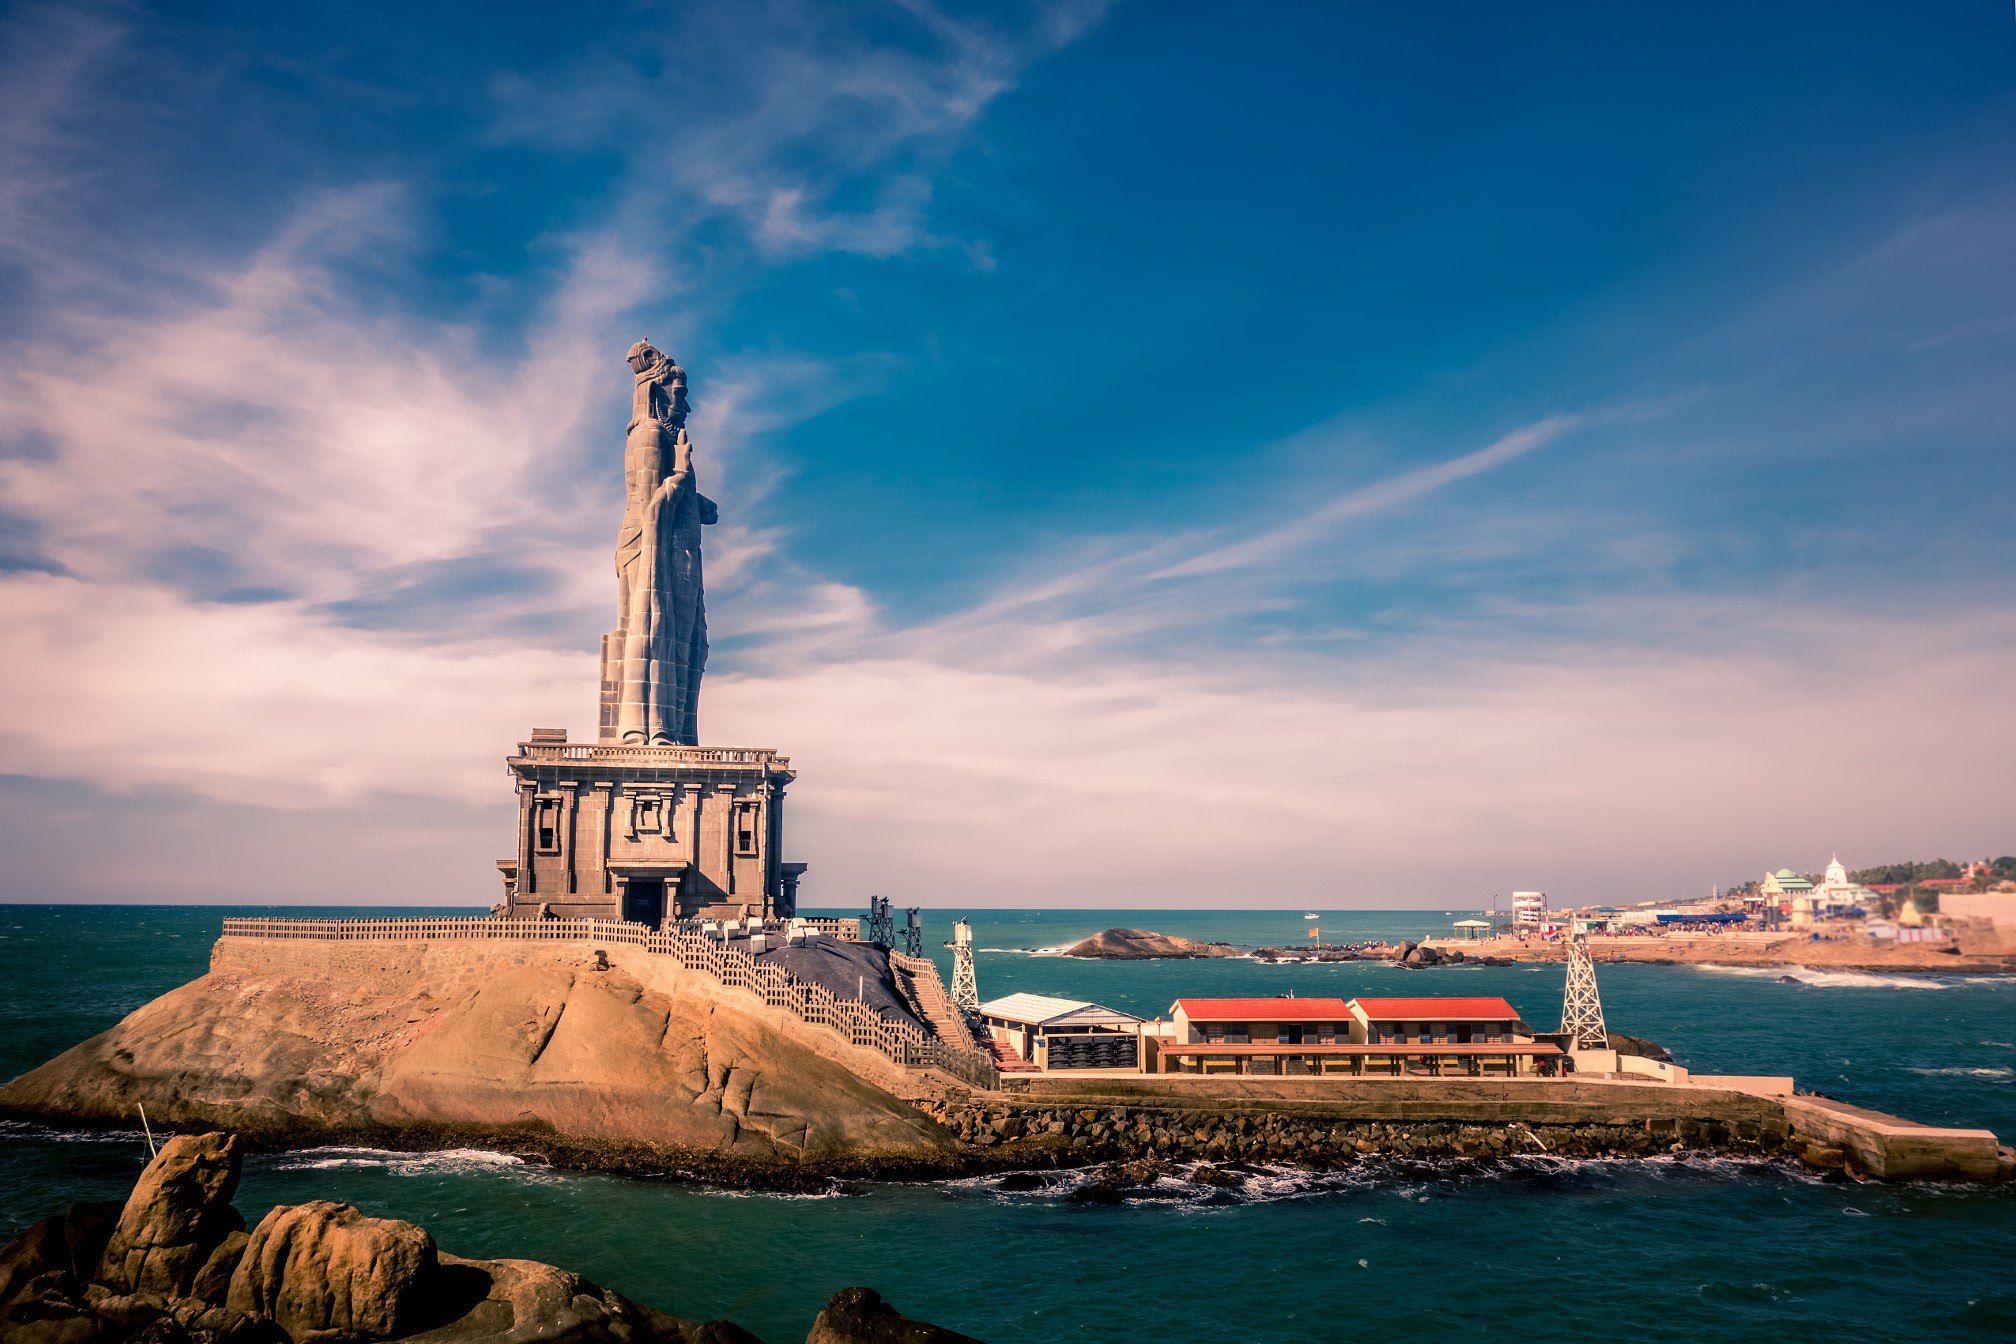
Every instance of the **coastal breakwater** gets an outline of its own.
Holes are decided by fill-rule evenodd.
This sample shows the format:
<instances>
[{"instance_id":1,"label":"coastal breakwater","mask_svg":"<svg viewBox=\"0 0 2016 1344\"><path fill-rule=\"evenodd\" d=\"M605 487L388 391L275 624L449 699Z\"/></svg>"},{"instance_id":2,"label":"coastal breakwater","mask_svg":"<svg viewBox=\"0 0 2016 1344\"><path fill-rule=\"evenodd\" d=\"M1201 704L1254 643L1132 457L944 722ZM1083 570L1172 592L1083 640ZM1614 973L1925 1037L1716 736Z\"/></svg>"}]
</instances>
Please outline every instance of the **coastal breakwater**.
<instances>
[{"instance_id":1,"label":"coastal breakwater","mask_svg":"<svg viewBox=\"0 0 2016 1344\"><path fill-rule=\"evenodd\" d=\"M1734 1079L1677 1085L1609 1079L1202 1079L1149 1076L1086 1078L1036 1077L1015 1093L940 1098L929 1112L963 1142L989 1151L997 1162L1068 1165L1120 1161L1294 1163L1322 1170L1373 1158L1488 1158L1540 1153L1573 1157L1647 1156L1682 1151L1783 1158L1885 1179L1963 1180L1990 1183L2016 1179L2016 1159L1988 1130L1930 1127L1816 1096L1785 1093L1780 1079Z\"/></svg>"}]
</instances>

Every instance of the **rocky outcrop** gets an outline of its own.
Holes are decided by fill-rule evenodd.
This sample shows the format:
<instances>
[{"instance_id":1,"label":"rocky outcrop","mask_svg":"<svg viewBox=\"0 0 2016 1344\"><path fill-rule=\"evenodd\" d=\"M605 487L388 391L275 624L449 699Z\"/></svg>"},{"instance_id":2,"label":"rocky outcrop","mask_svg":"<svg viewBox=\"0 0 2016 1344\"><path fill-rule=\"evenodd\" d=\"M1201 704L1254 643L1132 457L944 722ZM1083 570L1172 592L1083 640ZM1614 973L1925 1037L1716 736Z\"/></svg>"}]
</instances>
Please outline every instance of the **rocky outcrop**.
<instances>
[{"instance_id":1,"label":"rocky outcrop","mask_svg":"<svg viewBox=\"0 0 2016 1344\"><path fill-rule=\"evenodd\" d=\"M1502 958L1491 956L1475 956L1458 949L1442 950L1432 945L1411 940L1403 940L1392 948L1391 955L1398 965L1407 969L1419 969L1453 965L1470 966L1509 966L1511 962Z\"/></svg>"},{"instance_id":2,"label":"rocky outcrop","mask_svg":"<svg viewBox=\"0 0 2016 1344\"><path fill-rule=\"evenodd\" d=\"M235 1140L227 1135L173 1136L164 1144L127 1201L92 1278L123 1291L155 1293L172 1297L186 1294L207 1269L213 1284L216 1272L208 1263L231 1234L243 1232L243 1222L231 1204L239 1175Z\"/></svg>"},{"instance_id":3,"label":"rocky outcrop","mask_svg":"<svg viewBox=\"0 0 2016 1344\"><path fill-rule=\"evenodd\" d=\"M1211 943L1130 928L1115 928L1093 935L1066 949L1063 955L1091 959L1135 960L1149 959L1186 959L1246 956L1244 951L1223 943Z\"/></svg>"},{"instance_id":4,"label":"rocky outcrop","mask_svg":"<svg viewBox=\"0 0 2016 1344\"><path fill-rule=\"evenodd\" d=\"M565 1270L533 1261L465 1259L439 1252L428 1232L407 1222L369 1217L352 1206L324 1201L276 1208L250 1233L217 1229L240 1221L227 1202L238 1176L238 1147L225 1135L172 1138L147 1168L125 1205L83 1205L32 1227L0 1250L0 1338L12 1344L186 1344L546 1344L762 1344L753 1334L728 1321L689 1321L643 1306ZM979 1344L968 1336L902 1317L869 1288L851 1288L833 1296L807 1338L815 1344Z\"/></svg>"},{"instance_id":5,"label":"rocky outcrop","mask_svg":"<svg viewBox=\"0 0 2016 1344\"><path fill-rule=\"evenodd\" d=\"M1673 1062L1673 1057L1669 1051L1655 1042L1614 1032L1606 1032L1606 1043L1608 1048L1621 1054L1669 1063Z\"/></svg>"},{"instance_id":6,"label":"rocky outcrop","mask_svg":"<svg viewBox=\"0 0 2016 1344\"><path fill-rule=\"evenodd\" d=\"M270 1319L296 1341L361 1338L398 1338L422 1328L441 1276L438 1253L430 1235L410 1223L367 1217L351 1205L315 1200L305 1205L275 1208L251 1234L230 1279L225 1305L234 1312Z\"/></svg>"},{"instance_id":7,"label":"rocky outcrop","mask_svg":"<svg viewBox=\"0 0 2016 1344\"><path fill-rule=\"evenodd\" d=\"M873 1289L855 1286L836 1293L820 1313L806 1339L806 1344L981 1344L972 1337L902 1316Z\"/></svg>"},{"instance_id":8,"label":"rocky outcrop","mask_svg":"<svg viewBox=\"0 0 2016 1344\"><path fill-rule=\"evenodd\" d=\"M474 948L361 950L311 943L257 949L257 965L220 959L211 973L146 1005L111 1029L0 1088L0 1110L55 1119L130 1123L137 1103L166 1124L226 1126L262 1143L365 1141L391 1147L475 1142L548 1151L565 1160L606 1149L613 1164L705 1171L710 1162L793 1165L925 1157L950 1151L949 1137L916 1110L835 1057L850 1049L835 1036L822 1054L814 1027L769 1021L760 1006L707 981L662 990L579 949L535 946L508 963ZM340 954L353 960L335 968L321 961ZM355 960L382 955L383 966Z\"/></svg>"}]
</instances>

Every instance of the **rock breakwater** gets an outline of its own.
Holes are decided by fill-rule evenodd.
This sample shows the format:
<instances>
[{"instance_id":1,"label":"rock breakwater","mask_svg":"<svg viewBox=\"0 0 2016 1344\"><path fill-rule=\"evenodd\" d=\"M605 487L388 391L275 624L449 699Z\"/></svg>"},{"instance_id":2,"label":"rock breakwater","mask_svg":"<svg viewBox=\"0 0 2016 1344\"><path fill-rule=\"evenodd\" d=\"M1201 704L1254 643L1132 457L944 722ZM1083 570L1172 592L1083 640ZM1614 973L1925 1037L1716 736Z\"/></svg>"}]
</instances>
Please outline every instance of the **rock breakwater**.
<instances>
[{"instance_id":1,"label":"rock breakwater","mask_svg":"<svg viewBox=\"0 0 2016 1344\"><path fill-rule=\"evenodd\" d=\"M1048 1105L945 1096L929 1105L930 1114L965 1143L981 1150L992 1165L1081 1166L1152 1159L1175 1162L1291 1164L1322 1171L1376 1158L1477 1158L1538 1153L1575 1157L1644 1156L1680 1151L1757 1156L1804 1157L1809 1145L1795 1140L1782 1120L1653 1117L1637 1123L1398 1121L1129 1105Z\"/></svg>"}]
</instances>

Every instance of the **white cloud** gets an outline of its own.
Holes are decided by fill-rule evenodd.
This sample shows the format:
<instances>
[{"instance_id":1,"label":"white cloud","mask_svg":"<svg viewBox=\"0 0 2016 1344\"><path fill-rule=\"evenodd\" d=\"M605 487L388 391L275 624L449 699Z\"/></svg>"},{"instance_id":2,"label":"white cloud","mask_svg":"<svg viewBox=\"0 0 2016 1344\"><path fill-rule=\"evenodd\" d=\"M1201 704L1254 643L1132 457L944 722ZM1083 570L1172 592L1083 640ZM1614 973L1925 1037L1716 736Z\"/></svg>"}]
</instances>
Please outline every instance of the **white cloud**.
<instances>
[{"instance_id":1,"label":"white cloud","mask_svg":"<svg viewBox=\"0 0 2016 1344\"><path fill-rule=\"evenodd\" d=\"M0 372L0 417L44 436L54 451L0 460L0 506L29 521L53 573L0 574L0 770L259 810L293 835L302 816L407 817L422 797L480 869L486 809L510 824L502 755L533 724L592 728L595 626L613 602L608 556L619 484L608 470L628 388L618 364L643 294L691 302L650 334L672 347L699 338L734 277L697 279L682 248L708 211L739 222L756 255L960 248L984 265L985 241L940 239L929 220L933 172L1030 61L1085 31L1098 7L1056 8L1020 36L963 25L918 5L933 52L868 51L801 33L796 9L736 38L733 69L672 61L670 84L605 61L544 88L502 84L510 137L624 147L632 172L608 218L561 242L569 259L519 353L500 358L474 329L369 309L336 277L362 247L396 260L426 205L397 182L318 194L264 250L229 267L183 265L157 292L125 297L108 283ZM1649 896L1860 845L1872 858L1997 845L2007 812L1979 772L1913 768L1951 743L1992 761L2016 748L2002 684L2016 635L2003 614L1915 623L1828 610L1644 596L1504 623L1430 626L1399 652L1291 653L1223 637L1225 623L1276 602L1309 554L1360 524L1406 519L1438 491L1533 454L1595 418L1563 413L1268 523L1258 500L1228 508L1225 527L1176 535L1060 536L993 594L933 620L896 622L862 589L801 568L760 505L777 480L760 439L873 386L890 362L722 353L696 390L695 432L707 488L732 504L708 540L715 630L749 642L741 673L708 680L704 732L790 751L800 767L792 848L813 864L809 900L855 904L871 889L921 903L1443 904L1537 883L1573 898ZM0 138L0 164L41 163L101 36L87 31ZM325 894L440 900L440 865L413 864L364 891L346 877ZM443 601L363 629L342 610L397 602L446 568L457 575ZM1509 550L1504 528L1473 518L1455 541L1486 564ZM44 219L64 184L47 175L0 207ZM91 269L44 228L38 259L75 277ZM1359 565L1412 563L1382 540L1346 557ZM228 589L277 589L281 601L212 602ZM106 861L147 869L109 828ZM427 843L410 821L387 829L408 852ZM523 570L504 593L476 581Z\"/></svg>"}]
</instances>

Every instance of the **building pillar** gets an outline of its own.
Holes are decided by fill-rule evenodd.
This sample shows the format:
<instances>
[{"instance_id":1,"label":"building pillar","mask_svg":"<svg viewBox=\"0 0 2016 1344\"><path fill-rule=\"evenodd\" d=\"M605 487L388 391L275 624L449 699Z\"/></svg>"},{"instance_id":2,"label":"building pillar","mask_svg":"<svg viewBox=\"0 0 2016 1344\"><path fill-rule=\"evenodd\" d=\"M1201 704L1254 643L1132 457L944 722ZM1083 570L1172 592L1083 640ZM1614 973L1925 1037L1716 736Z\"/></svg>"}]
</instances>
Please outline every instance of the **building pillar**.
<instances>
[{"instance_id":1,"label":"building pillar","mask_svg":"<svg viewBox=\"0 0 2016 1344\"><path fill-rule=\"evenodd\" d=\"M576 829L579 784L575 781L559 781L556 787L561 790L563 812L561 834L566 876L565 891L570 895L578 894L578 847Z\"/></svg>"},{"instance_id":2,"label":"building pillar","mask_svg":"<svg viewBox=\"0 0 2016 1344\"><path fill-rule=\"evenodd\" d=\"M533 833L536 784L528 779L519 783L520 807L519 850L517 883L519 900L537 891L536 874L533 862L535 849ZM512 911L516 914L516 901Z\"/></svg>"},{"instance_id":3,"label":"building pillar","mask_svg":"<svg viewBox=\"0 0 2016 1344\"><path fill-rule=\"evenodd\" d=\"M735 818L736 786L732 783L720 783L715 786L716 796L722 807L722 814L719 821L722 886L726 894L731 897L737 894L735 867Z\"/></svg>"}]
</instances>

